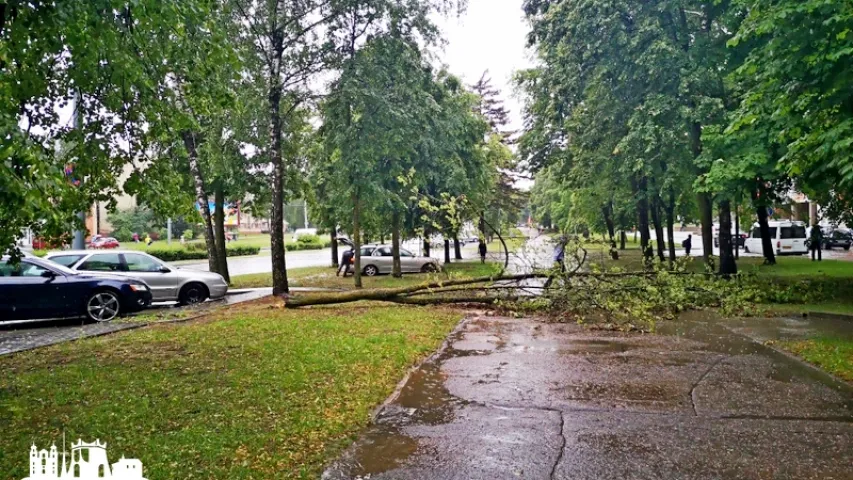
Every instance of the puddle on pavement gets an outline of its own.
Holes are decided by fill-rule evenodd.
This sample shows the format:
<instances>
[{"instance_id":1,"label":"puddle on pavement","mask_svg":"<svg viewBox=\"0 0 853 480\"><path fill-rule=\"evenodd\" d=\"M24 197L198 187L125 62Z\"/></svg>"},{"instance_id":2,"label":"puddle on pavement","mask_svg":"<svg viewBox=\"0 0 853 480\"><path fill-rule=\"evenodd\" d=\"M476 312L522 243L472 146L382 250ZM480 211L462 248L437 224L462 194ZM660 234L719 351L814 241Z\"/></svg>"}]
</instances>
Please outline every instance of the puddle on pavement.
<instances>
[{"instance_id":1,"label":"puddle on pavement","mask_svg":"<svg viewBox=\"0 0 853 480\"><path fill-rule=\"evenodd\" d=\"M595 354L618 353L625 352L635 347L624 342L596 339L590 339L588 340L573 340L562 345L559 349L559 353L571 355L578 354Z\"/></svg>"},{"instance_id":2,"label":"puddle on pavement","mask_svg":"<svg viewBox=\"0 0 853 480\"><path fill-rule=\"evenodd\" d=\"M455 408L463 404L461 400L451 395L445 385L446 375L441 371L439 363L433 362L424 365L419 369L413 372L394 404L404 410L410 418L405 422L412 421L423 424L436 425L450 422L453 418Z\"/></svg>"},{"instance_id":3,"label":"puddle on pavement","mask_svg":"<svg viewBox=\"0 0 853 480\"><path fill-rule=\"evenodd\" d=\"M351 451L336 464L334 469L343 474L343 478L365 478L403 466L410 455L416 452L418 447L417 440L399 433L396 429L387 427L374 427L362 434Z\"/></svg>"}]
</instances>

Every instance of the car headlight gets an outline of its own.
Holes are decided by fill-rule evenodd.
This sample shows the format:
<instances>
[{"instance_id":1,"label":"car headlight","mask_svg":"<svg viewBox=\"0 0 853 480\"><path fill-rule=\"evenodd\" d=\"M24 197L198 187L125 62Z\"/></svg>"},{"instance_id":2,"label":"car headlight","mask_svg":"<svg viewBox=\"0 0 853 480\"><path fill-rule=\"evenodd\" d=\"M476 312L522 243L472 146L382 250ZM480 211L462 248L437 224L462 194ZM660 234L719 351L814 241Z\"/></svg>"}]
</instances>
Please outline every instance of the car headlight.
<instances>
[{"instance_id":1,"label":"car headlight","mask_svg":"<svg viewBox=\"0 0 853 480\"><path fill-rule=\"evenodd\" d=\"M137 292L146 292L150 289L144 284L139 284L131 283L130 286L131 290Z\"/></svg>"}]
</instances>

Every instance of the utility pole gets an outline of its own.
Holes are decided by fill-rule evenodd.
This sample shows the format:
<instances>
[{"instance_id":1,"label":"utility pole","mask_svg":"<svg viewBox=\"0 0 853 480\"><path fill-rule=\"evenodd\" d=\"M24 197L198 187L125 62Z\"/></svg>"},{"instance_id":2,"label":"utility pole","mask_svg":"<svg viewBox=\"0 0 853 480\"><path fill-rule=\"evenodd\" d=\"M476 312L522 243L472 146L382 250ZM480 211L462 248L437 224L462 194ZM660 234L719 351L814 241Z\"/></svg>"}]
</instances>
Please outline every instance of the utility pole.
<instances>
[{"instance_id":1,"label":"utility pole","mask_svg":"<svg viewBox=\"0 0 853 480\"><path fill-rule=\"evenodd\" d=\"M170 245L172 241L172 219L168 217L167 222L167 244Z\"/></svg>"},{"instance_id":2,"label":"utility pole","mask_svg":"<svg viewBox=\"0 0 853 480\"><path fill-rule=\"evenodd\" d=\"M75 94L74 108L72 112L73 129L80 129L82 121L80 117L79 108L80 110L81 99L79 91ZM81 229L78 229L73 232L72 249L77 250L81 250L85 249L85 231ZM85 228L86 212L82 211L77 213L78 218Z\"/></svg>"}]
</instances>

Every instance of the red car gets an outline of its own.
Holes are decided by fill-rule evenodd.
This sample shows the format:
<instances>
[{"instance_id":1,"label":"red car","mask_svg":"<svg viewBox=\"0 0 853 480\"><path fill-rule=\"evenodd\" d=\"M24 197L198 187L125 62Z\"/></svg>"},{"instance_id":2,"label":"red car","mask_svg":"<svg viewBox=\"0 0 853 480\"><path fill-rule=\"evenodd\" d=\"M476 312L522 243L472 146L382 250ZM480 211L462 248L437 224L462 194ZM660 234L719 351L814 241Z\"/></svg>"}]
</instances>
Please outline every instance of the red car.
<instances>
[{"instance_id":1,"label":"red car","mask_svg":"<svg viewBox=\"0 0 853 480\"><path fill-rule=\"evenodd\" d=\"M112 249L120 247L120 243L113 237L98 237L93 240L90 244L90 248L97 249Z\"/></svg>"}]
</instances>

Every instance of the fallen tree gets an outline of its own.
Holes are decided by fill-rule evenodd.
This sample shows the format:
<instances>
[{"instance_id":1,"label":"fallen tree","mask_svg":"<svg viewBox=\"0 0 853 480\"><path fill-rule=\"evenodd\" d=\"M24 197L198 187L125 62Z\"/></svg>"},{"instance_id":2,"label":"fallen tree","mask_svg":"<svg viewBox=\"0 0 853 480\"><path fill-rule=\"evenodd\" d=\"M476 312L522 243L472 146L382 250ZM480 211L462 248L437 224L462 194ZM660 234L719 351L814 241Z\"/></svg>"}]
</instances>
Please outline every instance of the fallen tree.
<instances>
[{"instance_id":1,"label":"fallen tree","mask_svg":"<svg viewBox=\"0 0 853 480\"><path fill-rule=\"evenodd\" d=\"M321 293L291 296L286 299L285 308L296 308L319 305L341 304L362 301L383 301L397 303L421 304L456 303L494 303L496 298L484 297L475 295L461 296L445 296L440 299L435 298L429 299L425 298L415 299L410 298L424 293L440 294L451 290L445 290L451 287L470 286L469 291L474 292L485 289L483 284L492 284L498 282L518 282L534 278L545 278L548 274L538 273L526 274L491 276L460 280L451 280L428 283L414 286L383 289L371 289L329 293Z\"/></svg>"}]
</instances>

